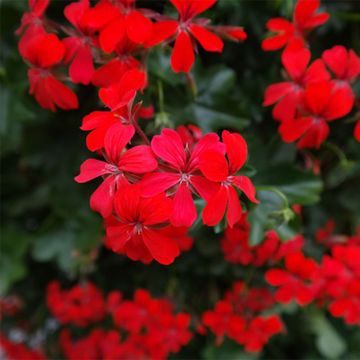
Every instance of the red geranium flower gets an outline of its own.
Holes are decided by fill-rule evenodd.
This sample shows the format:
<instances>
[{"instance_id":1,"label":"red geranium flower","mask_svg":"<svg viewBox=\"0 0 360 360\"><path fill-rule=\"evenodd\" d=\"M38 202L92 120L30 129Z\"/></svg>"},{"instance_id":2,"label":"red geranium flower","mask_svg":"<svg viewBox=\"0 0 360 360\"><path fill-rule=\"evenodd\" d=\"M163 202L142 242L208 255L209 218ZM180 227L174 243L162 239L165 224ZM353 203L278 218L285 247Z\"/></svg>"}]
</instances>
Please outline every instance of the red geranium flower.
<instances>
[{"instance_id":1,"label":"red geranium flower","mask_svg":"<svg viewBox=\"0 0 360 360\"><path fill-rule=\"evenodd\" d=\"M255 196L256 191L250 179L245 176L235 176L247 160L247 144L241 135L236 133L231 133L226 130L222 132L222 138L225 145L228 161L220 151L209 150L202 152L200 160L200 170L208 180L219 183L219 189L207 202L202 215L204 224L211 226L218 224L222 219L227 207L227 220L230 227L232 227L240 220L242 213L241 205L235 187L240 190L254 203L258 202Z\"/></svg>"},{"instance_id":2,"label":"red geranium flower","mask_svg":"<svg viewBox=\"0 0 360 360\"><path fill-rule=\"evenodd\" d=\"M261 351L263 347L269 340L273 336L283 331L284 327L278 315L274 315L267 317L259 316L255 317L251 320L247 326L244 331L237 334L238 340L240 343L244 344L245 351L250 352L257 352Z\"/></svg>"},{"instance_id":3,"label":"red geranium flower","mask_svg":"<svg viewBox=\"0 0 360 360\"><path fill-rule=\"evenodd\" d=\"M135 9L135 0L117 0L113 1L107 0L101 0L89 11L86 17L86 20L90 27L99 31L99 39L100 47L107 53L112 53L122 41L125 36L133 42L137 44L143 44L151 37L153 24L147 16L146 12L141 9Z\"/></svg>"},{"instance_id":4,"label":"red geranium flower","mask_svg":"<svg viewBox=\"0 0 360 360\"><path fill-rule=\"evenodd\" d=\"M132 69L124 73L120 80L116 83L108 87L99 89L99 96L105 105L109 107L112 111L95 111L84 117L81 128L82 130L91 132L87 135L86 142L87 146L90 151L94 151L102 149L104 145L105 138L108 132L112 130L113 126L120 128L117 124L122 124L131 128L133 132L135 131L134 124L140 117L147 117L152 116L152 108L145 108L138 104L134 106L132 104L138 90L142 89L145 85L146 81L145 73L136 69Z\"/></svg>"},{"instance_id":5,"label":"red geranium flower","mask_svg":"<svg viewBox=\"0 0 360 360\"><path fill-rule=\"evenodd\" d=\"M271 269L266 272L265 277L266 281L271 285L280 287L275 294L275 299L281 303L287 303L294 299L296 300L299 305L305 305L309 303L313 300L314 296L310 286L306 283L312 280L317 269L317 264L313 259L307 258L300 252L296 252L290 254L285 257L285 266L286 270L278 269Z\"/></svg>"},{"instance_id":6,"label":"red geranium flower","mask_svg":"<svg viewBox=\"0 0 360 360\"><path fill-rule=\"evenodd\" d=\"M117 123L111 127L111 131L108 131L105 137L105 144L104 148L106 161L91 159L86 160L81 166L79 175L75 177L75 181L81 183L87 182L97 177L105 176L104 180L102 183L92 195L90 199L90 205L93 210L98 212L105 218L111 214L113 206L113 197L116 191L123 185L128 184L128 180L135 180L136 176L156 169L158 165L150 147L146 145L140 145L124 151L125 147L129 142L133 136L135 131L133 127L124 125Z\"/></svg>"},{"instance_id":7,"label":"red geranium flower","mask_svg":"<svg viewBox=\"0 0 360 360\"><path fill-rule=\"evenodd\" d=\"M57 36L53 34L48 34L41 28L37 28L24 35L22 46L19 50L22 56L31 63L32 67L28 70L28 74L30 85L30 94L33 94L38 102L43 108L55 111L57 106L66 110L78 108L78 102L76 94L57 79L52 72L52 68L56 65L60 64L64 56L65 50L63 43L59 40Z\"/></svg>"},{"instance_id":8,"label":"red geranium flower","mask_svg":"<svg viewBox=\"0 0 360 360\"><path fill-rule=\"evenodd\" d=\"M262 42L262 48L266 51L277 50L294 41L300 41L304 44L306 34L313 29L325 23L329 18L329 14L325 12L318 13L318 9L320 5L320 0L298 0L294 10L294 14L292 22L289 21L283 18L275 18L268 21L266 25L269 31L276 33Z\"/></svg>"},{"instance_id":9,"label":"red geranium flower","mask_svg":"<svg viewBox=\"0 0 360 360\"><path fill-rule=\"evenodd\" d=\"M306 87L304 95L304 103L303 108L299 113L300 116L294 119L288 119L282 122L279 128L280 134L284 142L290 142L297 141L297 148L318 148L325 140L329 133L329 129L328 122L342 117L346 115L351 111L353 104L353 98L346 89L342 87L338 87L334 81L319 81L321 82L311 83Z\"/></svg>"},{"instance_id":10,"label":"red geranium flower","mask_svg":"<svg viewBox=\"0 0 360 360\"><path fill-rule=\"evenodd\" d=\"M171 58L171 65L174 72L189 72L195 60L194 51L197 41L206 51L213 52L221 52L223 48L223 42L219 36L214 33L214 31L232 40L238 41L246 38L245 32L239 27L225 27L227 26L213 27L209 26L209 20L202 18L195 18L200 14L208 9L216 3L216 0L171 0L172 4L175 6L179 13L179 18L177 21L173 20L165 20L154 24L153 36L146 45L153 46L175 35L176 37L174 47Z\"/></svg>"},{"instance_id":11,"label":"red geranium flower","mask_svg":"<svg viewBox=\"0 0 360 360\"><path fill-rule=\"evenodd\" d=\"M296 110L303 100L304 90L305 86L312 83L323 80L329 80L330 76L326 69L322 60L316 60L309 66L311 55L310 51L305 48L292 48L290 45L282 54L282 63L291 81L282 82L270 85L265 92L264 101L263 105L268 106L277 103L273 109L273 115L274 119L282 121L282 120L293 119L295 116Z\"/></svg>"},{"instance_id":12,"label":"red geranium flower","mask_svg":"<svg viewBox=\"0 0 360 360\"><path fill-rule=\"evenodd\" d=\"M89 25L86 19L86 15L90 8L89 0L80 0L66 6L64 10L64 14L68 21L74 26L75 30L72 29L73 35L64 39L64 44L66 48L65 63L71 63L69 69L69 75L74 83L80 83L85 85L89 84L94 72L94 68L92 55L92 51L94 31Z\"/></svg>"},{"instance_id":13,"label":"red geranium flower","mask_svg":"<svg viewBox=\"0 0 360 360\"><path fill-rule=\"evenodd\" d=\"M216 185L204 178L199 171L199 160L202 153L208 150L218 153L223 152L223 146L220 142L218 136L214 133L208 134L201 138L198 143L192 147L184 146L180 136L175 130L169 129L163 129L161 135L154 136L151 143L152 150L162 161L159 167L159 172L148 174L144 177L141 183L142 189L142 194L146 197L154 196L165 191L174 196L174 208L170 218L171 222L174 226L185 226L190 227L196 219L197 213L195 205L192 196L192 192L206 199L216 190Z\"/></svg>"},{"instance_id":14,"label":"red geranium flower","mask_svg":"<svg viewBox=\"0 0 360 360\"><path fill-rule=\"evenodd\" d=\"M171 199L167 198L163 193L151 198L142 198L140 195L140 190L138 185L128 185L116 193L114 200L115 212L119 222L106 225L107 244L116 252L126 253L128 257L134 260L140 260L145 256L149 257L164 265L170 265L179 254L179 248L177 242L171 237L164 235L161 231L161 226L167 225L170 216L172 212L172 203Z\"/></svg>"}]
</instances>

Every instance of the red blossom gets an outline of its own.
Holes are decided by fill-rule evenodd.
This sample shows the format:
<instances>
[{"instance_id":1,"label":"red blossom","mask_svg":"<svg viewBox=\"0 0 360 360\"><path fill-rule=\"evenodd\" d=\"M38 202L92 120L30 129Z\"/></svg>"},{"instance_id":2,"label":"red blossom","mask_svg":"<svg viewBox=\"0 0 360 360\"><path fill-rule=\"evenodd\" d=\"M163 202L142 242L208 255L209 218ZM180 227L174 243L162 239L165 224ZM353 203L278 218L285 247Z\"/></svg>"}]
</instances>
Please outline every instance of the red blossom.
<instances>
[{"instance_id":1,"label":"red blossom","mask_svg":"<svg viewBox=\"0 0 360 360\"><path fill-rule=\"evenodd\" d=\"M170 219L171 223L175 226L184 226L188 227L192 225L196 219L197 213L192 196L192 192L206 200L216 189L216 185L202 176L199 170L199 163L201 155L206 151L211 150L219 153L223 152L223 145L220 143L217 135L213 133L208 134L204 136L192 147L183 144L181 137L177 132L171 129L164 129L161 134L153 137L151 144L153 152L161 159L159 171L145 175L141 183L142 192L143 196L148 197L154 196L165 191L174 198L174 207Z\"/></svg>"},{"instance_id":2,"label":"red blossom","mask_svg":"<svg viewBox=\"0 0 360 360\"><path fill-rule=\"evenodd\" d=\"M284 142L292 142L297 141L297 148L319 148L321 144L325 141L329 133L329 127L328 122L333 121L346 115L351 111L354 101L353 97L346 88L337 86L336 82L332 81L319 81L319 82L308 84L305 89L303 107L299 112L298 118L288 119L282 122L279 128L280 134Z\"/></svg>"},{"instance_id":3,"label":"red blossom","mask_svg":"<svg viewBox=\"0 0 360 360\"><path fill-rule=\"evenodd\" d=\"M307 258L300 252L289 253L285 258L285 270L276 268L268 270L265 275L265 278L268 283L279 288L276 292L275 296L276 300L282 303L288 303L292 300L296 300L299 305L305 305L311 302L314 298L314 294L310 286L310 281L313 279L317 269L317 264L313 259Z\"/></svg>"},{"instance_id":4,"label":"red blossom","mask_svg":"<svg viewBox=\"0 0 360 360\"><path fill-rule=\"evenodd\" d=\"M204 224L211 226L218 224L222 219L227 209L227 221L230 227L233 227L240 219L242 215L242 210L238 195L235 189L236 188L243 192L252 202L257 203L255 196L256 191L251 181L248 177L236 174L241 168L247 160L247 144L241 135L224 130L222 133L222 140L226 147L227 160L222 153L212 150L207 150L202 153L200 159L200 170L208 180L215 182L219 185L218 191L208 199L202 215Z\"/></svg>"},{"instance_id":5,"label":"red blossom","mask_svg":"<svg viewBox=\"0 0 360 360\"><path fill-rule=\"evenodd\" d=\"M326 69L322 60L316 60L309 66L311 55L309 50L305 48L292 48L290 45L282 54L282 63L288 75L290 81L282 82L270 85L265 92L263 105L268 106L276 103L273 109L273 115L274 119L281 121L295 118L296 111L303 100L305 86L312 83L323 80L329 80L330 76Z\"/></svg>"},{"instance_id":6,"label":"red blossom","mask_svg":"<svg viewBox=\"0 0 360 360\"><path fill-rule=\"evenodd\" d=\"M28 71L28 76L30 84L30 94L33 94L38 102L43 108L55 111L57 106L66 110L78 108L78 102L76 94L69 88L59 81L52 72L52 68L61 62L65 53L65 49L63 44L55 34L46 34L42 28L26 33L23 38L24 40L20 49L21 55L33 66Z\"/></svg>"},{"instance_id":7,"label":"red blossom","mask_svg":"<svg viewBox=\"0 0 360 360\"><path fill-rule=\"evenodd\" d=\"M105 315L105 301L102 292L93 284L89 282L77 285L68 290L62 290L58 282L54 281L49 284L47 288L47 304L54 317L62 324L73 324L80 327L85 327L91 323L99 321L103 319Z\"/></svg>"},{"instance_id":8,"label":"red blossom","mask_svg":"<svg viewBox=\"0 0 360 360\"><path fill-rule=\"evenodd\" d=\"M172 212L173 205L171 200L162 193L151 198L142 198L140 195L140 190L138 185L128 185L116 193L114 200L115 212L119 221L109 221L106 226L106 245L116 252L124 253L130 258L134 260L140 260L148 262L154 259L164 265L170 265L179 254L179 247L176 241L172 237L168 236L161 231L161 226L168 225L169 218Z\"/></svg>"},{"instance_id":9,"label":"red blossom","mask_svg":"<svg viewBox=\"0 0 360 360\"><path fill-rule=\"evenodd\" d=\"M307 33L313 29L325 23L329 18L329 14L325 12L318 12L320 4L320 0L298 0L295 6L294 11L293 20L291 22L283 18L275 18L268 21L266 25L269 31L275 34L270 36L262 42L262 48L266 51L278 50L295 41L299 41L305 44Z\"/></svg>"}]
</instances>

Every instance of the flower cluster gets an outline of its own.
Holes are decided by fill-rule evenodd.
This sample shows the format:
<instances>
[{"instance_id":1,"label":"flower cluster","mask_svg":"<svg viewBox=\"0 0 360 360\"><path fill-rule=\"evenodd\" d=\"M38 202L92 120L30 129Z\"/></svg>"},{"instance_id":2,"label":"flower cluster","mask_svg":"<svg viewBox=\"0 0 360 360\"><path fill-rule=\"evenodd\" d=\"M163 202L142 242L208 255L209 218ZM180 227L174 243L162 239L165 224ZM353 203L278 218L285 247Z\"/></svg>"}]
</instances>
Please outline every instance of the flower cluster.
<instances>
[{"instance_id":1,"label":"flower cluster","mask_svg":"<svg viewBox=\"0 0 360 360\"><path fill-rule=\"evenodd\" d=\"M165 299L154 299L148 291L140 289L135 292L133 300L124 300L120 291L112 291L105 298L97 287L89 282L75 286L67 290L61 290L58 282L53 282L48 285L47 296L47 302L52 315L63 325L73 325L77 327L83 327L91 325L96 326L86 335L74 339L70 328L64 326L60 332L60 345L65 356L68 360L83 359L142 359L147 358L166 359L170 353L176 353L191 340L192 334L189 329L190 323L190 316L185 313L175 313L171 302ZM105 328L104 324L110 322L104 317L111 315L111 328Z\"/></svg>"},{"instance_id":2,"label":"flower cluster","mask_svg":"<svg viewBox=\"0 0 360 360\"><path fill-rule=\"evenodd\" d=\"M289 254L284 258L283 268L270 268L265 275L266 281L277 288L275 295L276 301L285 304L293 300L303 306L315 301L320 307L327 306L330 313L335 317L342 317L348 325L360 325L360 239L359 234L353 236L333 235L334 221L328 221L325 227L317 231L316 238L323 245L330 248L330 253L324 255L320 263L311 258L304 256L303 252L299 251Z\"/></svg>"},{"instance_id":3,"label":"flower cluster","mask_svg":"<svg viewBox=\"0 0 360 360\"><path fill-rule=\"evenodd\" d=\"M29 11L23 15L20 26L16 33L21 36L19 43L19 52L30 67L28 73L30 84L30 91L43 108L55 111L57 107L67 110L78 108L78 99L73 90L64 84L63 79L75 84L94 85L102 88L106 88L119 82L128 70L146 70L145 57L152 48L160 44L164 46L174 44L171 59L171 66L175 72L189 72L194 62L198 43L208 52L223 52L223 42L221 37L235 41L242 41L246 39L246 34L240 26L212 26L209 20L198 16L215 4L216 0L171 0L179 15L176 20L165 14L161 14L147 8L136 8L135 0L100 0L92 7L89 0L80 0L69 4L63 9L67 24L59 24L46 17L46 11L51 0L29 0ZM65 37L60 39L59 34Z\"/></svg>"},{"instance_id":4,"label":"flower cluster","mask_svg":"<svg viewBox=\"0 0 360 360\"><path fill-rule=\"evenodd\" d=\"M240 281L233 284L232 288L225 294L224 299L220 300L216 303L215 309L207 311L203 314L202 319L203 324L211 330L216 335L218 344L222 342L225 335L240 344L242 344L247 352L259 352L272 336L284 331L284 326L279 316L275 314L271 315L267 312L275 305L275 300L270 291L266 288L248 287L244 282ZM266 311L267 315L261 314Z\"/></svg>"},{"instance_id":5,"label":"flower cluster","mask_svg":"<svg viewBox=\"0 0 360 360\"><path fill-rule=\"evenodd\" d=\"M303 247L304 239L301 235L298 235L292 239L282 242L279 236L275 231L271 230L266 233L265 238L261 244L255 246L251 246L249 241L250 229L250 225L245 214L242 219L232 228L228 227L224 230L224 235L221 241L221 247L225 260L231 263L245 265L245 266L250 265L257 267L274 264L289 254L298 251Z\"/></svg>"},{"instance_id":6,"label":"flower cluster","mask_svg":"<svg viewBox=\"0 0 360 360\"><path fill-rule=\"evenodd\" d=\"M237 41L243 40L247 37L241 27L211 25L209 20L198 16L216 3L216 0L171 0L179 15L177 20L149 9L136 8L134 0L99 1L93 6L86 0L71 3L65 7L64 14L70 25L59 25L46 18L45 13L49 1L30 1L30 12L23 15L21 28L17 32L22 35L19 44L20 53L30 64L29 76L31 89L41 106L53 110L57 107L68 109L77 107L77 96L59 80L65 77L58 70L68 67L69 79L76 84L92 84L99 88L99 98L107 110L94 111L83 118L81 129L88 132L86 143L89 150L95 152L96 158L88 159L81 165L80 174L74 179L81 184L101 176L104 180L92 195L90 201L91 208L103 215L106 231L105 245L115 252L146 263L155 260L164 265L172 263L182 250L187 250L191 245L185 230L192 226L197 218L197 211L193 197L201 197L206 203L202 216L204 225L214 226L220 222L226 213L227 222L231 227L242 217L242 210L238 191L245 194L250 201L257 202L254 187L249 177L237 174L247 160L247 144L240 134L223 131L221 141L216 133L202 135L200 129L180 127L177 131L167 128L151 139L142 131L138 119L151 117L154 113L152 106L144 107L140 98L149 84L146 63L147 54L154 46L174 44L171 57L171 66L174 72L189 72L194 62L194 55L198 42L207 52L222 52L223 46L222 37ZM56 33L65 33L66 37L60 41ZM103 160L96 157L102 154Z\"/></svg>"},{"instance_id":7,"label":"flower cluster","mask_svg":"<svg viewBox=\"0 0 360 360\"><path fill-rule=\"evenodd\" d=\"M295 6L293 23L282 18L272 19L268 22L268 28L277 34L264 40L262 45L264 50L276 50L286 46L281 55L281 61L284 69L285 81L270 85L265 92L263 106L275 105L272 112L274 119L280 123L279 132L283 141L288 143L295 142L298 148L319 148L329 135L329 122L342 118L350 113L355 104L355 95L353 89L353 85L360 75L360 59L352 49L347 49L343 46L337 45L323 52L321 58L311 60L312 56L306 36L311 29L325 23L330 15L326 13L316 13L320 4L320 0L299 0ZM355 128L355 138L359 140L359 123Z\"/></svg>"},{"instance_id":8,"label":"flower cluster","mask_svg":"<svg viewBox=\"0 0 360 360\"><path fill-rule=\"evenodd\" d=\"M77 285L68 290L62 290L58 281L53 281L48 285L46 297L47 301L47 305L54 317L62 324L72 324L79 327L84 327L94 322L102 320L106 313L104 297L101 291L94 285L88 282Z\"/></svg>"}]
</instances>

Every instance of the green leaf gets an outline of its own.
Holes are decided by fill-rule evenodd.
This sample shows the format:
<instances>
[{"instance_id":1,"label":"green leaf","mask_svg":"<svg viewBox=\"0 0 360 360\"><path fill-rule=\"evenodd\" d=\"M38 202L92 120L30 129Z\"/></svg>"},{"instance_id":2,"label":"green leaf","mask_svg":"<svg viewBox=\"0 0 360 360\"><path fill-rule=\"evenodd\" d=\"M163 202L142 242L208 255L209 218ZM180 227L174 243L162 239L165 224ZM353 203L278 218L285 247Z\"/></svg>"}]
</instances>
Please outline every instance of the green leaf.
<instances>
[{"instance_id":1,"label":"green leaf","mask_svg":"<svg viewBox=\"0 0 360 360\"><path fill-rule=\"evenodd\" d=\"M258 185L262 185L268 187L273 187L285 194L290 204L294 204L309 205L317 203L320 199L320 196L323 186L321 179L310 172L301 170L290 164L282 164L264 169L259 169L254 181Z\"/></svg>"},{"instance_id":2,"label":"green leaf","mask_svg":"<svg viewBox=\"0 0 360 360\"><path fill-rule=\"evenodd\" d=\"M335 329L322 313L319 311L313 311L308 318L310 322L310 326L312 330L317 336L316 340L316 344L319 351L323 356L329 359L338 359L346 350L346 344L343 338L339 335Z\"/></svg>"}]
</instances>

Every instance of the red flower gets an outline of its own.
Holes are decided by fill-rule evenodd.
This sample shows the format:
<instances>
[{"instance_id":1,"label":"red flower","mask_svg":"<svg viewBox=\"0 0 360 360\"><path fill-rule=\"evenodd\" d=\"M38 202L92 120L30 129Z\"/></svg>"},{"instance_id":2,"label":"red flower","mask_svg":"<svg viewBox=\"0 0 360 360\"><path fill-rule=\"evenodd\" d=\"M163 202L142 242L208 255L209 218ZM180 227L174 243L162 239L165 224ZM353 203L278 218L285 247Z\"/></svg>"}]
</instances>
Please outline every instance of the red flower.
<instances>
[{"instance_id":1,"label":"red flower","mask_svg":"<svg viewBox=\"0 0 360 360\"><path fill-rule=\"evenodd\" d=\"M225 230L223 239L221 241L221 248L224 254L224 259L231 263L236 263L244 265L249 265L254 259L253 249L254 248L250 247L249 240L250 225L247 219L247 214L243 214L239 222L238 222L232 227L228 226Z\"/></svg>"},{"instance_id":2,"label":"red flower","mask_svg":"<svg viewBox=\"0 0 360 360\"><path fill-rule=\"evenodd\" d=\"M307 283L312 280L317 269L317 264L313 259L307 258L300 252L296 252L290 254L285 257L285 266L286 270L278 269L271 269L266 272L265 278L268 283L274 286L280 287L275 294L275 299L281 303L287 303L294 299L296 300L299 305L305 305L313 301L314 295L310 287Z\"/></svg>"},{"instance_id":3,"label":"red flower","mask_svg":"<svg viewBox=\"0 0 360 360\"><path fill-rule=\"evenodd\" d=\"M278 315L271 315L273 316L266 317L258 316L252 319L246 328L243 332L237 334L238 340L240 343L244 344L245 351L250 352L260 352L265 344L268 342L271 337L283 331L283 325Z\"/></svg>"},{"instance_id":4,"label":"red flower","mask_svg":"<svg viewBox=\"0 0 360 360\"><path fill-rule=\"evenodd\" d=\"M66 6L64 10L64 14L67 19L75 28L74 35L64 39L64 43L66 50L65 63L71 63L69 70L69 75L74 83L80 83L85 85L89 84L94 72L94 68L92 54L92 50L94 30L91 28L86 20L86 15L90 8L89 0L80 0Z\"/></svg>"},{"instance_id":5,"label":"red flower","mask_svg":"<svg viewBox=\"0 0 360 360\"><path fill-rule=\"evenodd\" d=\"M343 46L337 45L332 48L323 52L322 58L326 64L333 73L338 80L345 82L351 82L355 81L360 74L360 59L352 49L348 50Z\"/></svg>"},{"instance_id":6,"label":"red flower","mask_svg":"<svg viewBox=\"0 0 360 360\"><path fill-rule=\"evenodd\" d=\"M148 197L154 196L165 191L174 196L174 208L170 218L171 223L175 226L183 226L190 227L196 219L197 213L195 205L192 196L192 192L206 199L214 192L214 184L204 178L199 171L199 160L202 153L210 149L214 152L223 152L223 147L215 133L208 134L201 138L198 143L192 147L184 146L180 136L175 130L169 129L163 129L161 135L154 136L151 143L152 151L163 161L159 167L159 172L148 174L144 177L141 183L142 191L143 196Z\"/></svg>"},{"instance_id":7,"label":"red flower","mask_svg":"<svg viewBox=\"0 0 360 360\"><path fill-rule=\"evenodd\" d=\"M106 0L101 0L89 12L87 15L86 20L90 27L98 31L99 31L99 39L100 47L107 53L112 53L123 40L125 36L133 42L137 44L143 44L151 37L153 30L153 25L151 21L141 9L134 9L135 0L117 0L113 2Z\"/></svg>"},{"instance_id":8,"label":"red flower","mask_svg":"<svg viewBox=\"0 0 360 360\"><path fill-rule=\"evenodd\" d=\"M29 32L36 31L36 28L43 28L44 14L48 6L49 6L50 0L28 0L30 11L23 14L21 21L21 26L16 30L16 34L19 35L25 31L25 33L29 31Z\"/></svg>"},{"instance_id":9,"label":"red flower","mask_svg":"<svg viewBox=\"0 0 360 360\"><path fill-rule=\"evenodd\" d=\"M269 31L276 33L262 42L262 46L263 50L268 51L277 50L294 41L300 41L304 43L306 34L313 29L325 23L329 18L329 14L325 12L319 13L317 12L320 5L320 0L298 0L294 10L294 14L292 22L289 21L283 18L276 18L269 20L266 25Z\"/></svg>"},{"instance_id":10,"label":"red flower","mask_svg":"<svg viewBox=\"0 0 360 360\"><path fill-rule=\"evenodd\" d=\"M92 78L92 82L95 86L102 87L108 87L118 82L123 78L124 74L130 70L135 69L140 70L140 63L132 54L135 49L137 45L130 40L126 36L125 35L117 45L115 49L116 57L108 61L97 69L95 71Z\"/></svg>"},{"instance_id":11,"label":"red flower","mask_svg":"<svg viewBox=\"0 0 360 360\"><path fill-rule=\"evenodd\" d=\"M316 60L309 66L311 55L310 51L305 48L292 48L290 45L282 54L282 63L291 81L282 82L270 85L266 90L263 105L268 106L277 103L273 109L273 116L275 119L280 121L295 118L295 114L297 109L302 102L304 93L304 87L309 84L323 80L329 80L330 77L326 69L322 60Z\"/></svg>"},{"instance_id":12,"label":"red flower","mask_svg":"<svg viewBox=\"0 0 360 360\"><path fill-rule=\"evenodd\" d=\"M78 108L78 101L75 93L55 78L51 71L53 67L62 61L65 51L63 43L53 34L46 34L42 28L37 29L24 35L23 39L25 39L20 50L22 56L31 63L33 67L28 70L28 74L30 85L30 94L33 94L38 102L43 108L55 111L57 106L66 110Z\"/></svg>"},{"instance_id":13,"label":"red flower","mask_svg":"<svg viewBox=\"0 0 360 360\"><path fill-rule=\"evenodd\" d=\"M339 87L332 81L319 81L321 82L311 83L306 87L304 95L304 105L300 117L293 119L288 119L280 124L279 132L284 142L290 142L297 141L297 148L318 148L325 140L329 133L329 129L328 122L342 117L346 115L351 111L353 104L353 98L345 88Z\"/></svg>"},{"instance_id":14,"label":"red flower","mask_svg":"<svg viewBox=\"0 0 360 360\"><path fill-rule=\"evenodd\" d=\"M216 303L214 310L204 312L202 319L203 324L211 329L212 332L216 334L217 339L216 341L219 345L223 340L224 336L228 334L230 327L230 322L232 321L236 323L237 329L243 330L245 326L245 323L243 319L237 316L234 320L230 320L234 317L232 306L230 302L223 300ZM232 326L235 327L234 323Z\"/></svg>"},{"instance_id":15,"label":"red flower","mask_svg":"<svg viewBox=\"0 0 360 360\"><path fill-rule=\"evenodd\" d=\"M177 242L171 237L164 235L159 227L167 224L172 211L172 201L163 194L147 199L140 196L140 190L138 185L128 185L116 193L114 201L115 212L119 220L119 222L106 225L107 245L111 247L113 251L123 253L133 260L154 259L164 265L170 265L179 254L179 248Z\"/></svg>"},{"instance_id":16,"label":"red flower","mask_svg":"<svg viewBox=\"0 0 360 360\"><path fill-rule=\"evenodd\" d=\"M103 319L105 315L105 301L101 292L96 286L89 282L75 286L68 290L62 290L58 282L54 281L49 284L47 290L47 304L54 317L56 317L61 324L73 324L80 327L84 327L89 324Z\"/></svg>"},{"instance_id":17,"label":"red flower","mask_svg":"<svg viewBox=\"0 0 360 360\"><path fill-rule=\"evenodd\" d=\"M138 90L142 89L145 85L145 74L137 69L133 69L126 72L117 83L105 88L100 88L99 95L101 99L112 111L95 111L84 117L81 128L82 130L91 132L87 135L86 142L87 146L90 151L95 151L103 148L106 135L110 131L114 131L112 127L120 127L117 125L122 124L129 127L135 132L134 123L137 122L139 117L148 117L152 115L152 108L148 108L142 107L140 103L132 107L132 102L135 97Z\"/></svg>"},{"instance_id":18,"label":"red flower","mask_svg":"<svg viewBox=\"0 0 360 360\"><path fill-rule=\"evenodd\" d=\"M240 190L253 202L257 203L255 196L255 189L250 179L245 176L235 176L247 160L247 144L241 135L224 130L222 133L222 138L225 145L228 160L219 151L209 150L202 152L200 160L200 170L208 180L216 182L220 185L218 190L207 202L202 215L204 224L211 226L218 224L222 219L227 207L227 220L230 227L232 227L240 220L242 212L241 205L235 187Z\"/></svg>"},{"instance_id":19,"label":"red flower","mask_svg":"<svg viewBox=\"0 0 360 360\"><path fill-rule=\"evenodd\" d=\"M92 195L90 199L90 205L93 210L98 212L105 218L111 214L113 206L113 197L117 189L128 184L128 180L134 180L139 175L156 169L158 165L150 147L145 145L140 145L124 151L125 147L134 135L134 127L123 125L119 122L111 127L111 129L106 133L104 150L107 161L92 159L86 160L81 166L79 175L75 177L75 181L81 183L87 182L97 177L105 176L104 180L102 183Z\"/></svg>"}]
</instances>

